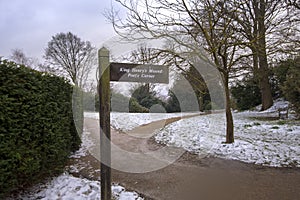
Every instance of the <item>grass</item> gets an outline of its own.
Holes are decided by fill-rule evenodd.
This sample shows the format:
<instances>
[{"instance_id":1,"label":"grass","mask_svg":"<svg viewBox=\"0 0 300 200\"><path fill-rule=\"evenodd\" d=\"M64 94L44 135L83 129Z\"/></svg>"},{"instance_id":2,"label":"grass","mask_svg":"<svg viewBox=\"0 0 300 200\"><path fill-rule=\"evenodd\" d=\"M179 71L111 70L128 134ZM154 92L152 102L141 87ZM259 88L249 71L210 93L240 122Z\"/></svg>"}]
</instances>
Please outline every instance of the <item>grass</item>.
<instances>
[{"instance_id":1,"label":"grass","mask_svg":"<svg viewBox=\"0 0 300 200\"><path fill-rule=\"evenodd\" d=\"M279 129L279 127L278 126L275 126L271 127L271 129Z\"/></svg>"},{"instance_id":2,"label":"grass","mask_svg":"<svg viewBox=\"0 0 300 200\"><path fill-rule=\"evenodd\" d=\"M246 124L245 123L244 128L248 128L253 126L250 124Z\"/></svg>"},{"instance_id":3,"label":"grass","mask_svg":"<svg viewBox=\"0 0 300 200\"><path fill-rule=\"evenodd\" d=\"M279 125L284 125L288 122L284 120L280 120L276 123Z\"/></svg>"},{"instance_id":4,"label":"grass","mask_svg":"<svg viewBox=\"0 0 300 200\"><path fill-rule=\"evenodd\" d=\"M273 116L268 117L262 116L264 117L248 117L253 120L264 121L274 121L279 120L279 117L271 117Z\"/></svg>"}]
</instances>

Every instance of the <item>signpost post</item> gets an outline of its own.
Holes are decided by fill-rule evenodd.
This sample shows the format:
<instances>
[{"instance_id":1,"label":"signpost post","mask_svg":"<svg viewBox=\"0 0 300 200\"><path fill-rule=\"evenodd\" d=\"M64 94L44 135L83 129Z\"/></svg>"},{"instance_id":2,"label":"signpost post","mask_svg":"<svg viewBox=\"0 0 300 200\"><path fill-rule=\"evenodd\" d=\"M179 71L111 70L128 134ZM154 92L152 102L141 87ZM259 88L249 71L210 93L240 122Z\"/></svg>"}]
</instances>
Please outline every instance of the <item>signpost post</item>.
<instances>
[{"instance_id":1,"label":"signpost post","mask_svg":"<svg viewBox=\"0 0 300 200\"><path fill-rule=\"evenodd\" d=\"M109 58L109 51L103 47L98 51L99 67L99 72L100 78L98 86L98 91L100 103L100 108L99 112L100 118L100 145L101 175L100 180L101 178L101 200L111 200L111 170L110 166L111 162L111 147L110 138L111 140L110 131L110 81Z\"/></svg>"},{"instance_id":2,"label":"signpost post","mask_svg":"<svg viewBox=\"0 0 300 200\"><path fill-rule=\"evenodd\" d=\"M110 81L134 82L155 83L169 83L169 71L168 67L159 65L143 65L127 63L109 63L109 51L104 47L98 51L99 68L99 72L100 78L98 86L98 91L100 103L100 108L99 112L100 118L100 149L101 171L101 200L111 200L111 146L110 139L111 141L110 128Z\"/></svg>"}]
</instances>

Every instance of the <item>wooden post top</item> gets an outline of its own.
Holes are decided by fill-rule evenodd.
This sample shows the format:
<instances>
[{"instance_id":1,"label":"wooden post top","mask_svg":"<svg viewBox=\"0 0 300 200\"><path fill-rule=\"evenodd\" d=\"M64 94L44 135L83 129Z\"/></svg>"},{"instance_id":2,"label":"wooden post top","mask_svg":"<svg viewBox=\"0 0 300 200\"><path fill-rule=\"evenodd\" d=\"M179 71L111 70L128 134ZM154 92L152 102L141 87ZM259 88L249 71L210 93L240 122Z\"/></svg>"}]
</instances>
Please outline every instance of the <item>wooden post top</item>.
<instances>
[{"instance_id":1,"label":"wooden post top","mask_svg":"<svg viewBox=\"0 0 300 200\"><path fill-rule=\"evenodd\" d=\"M99 53L98 51L100 57L109 57L109 50L105 47L101 47L103 48L99 49Z\"/></svg>"}]
</instances>

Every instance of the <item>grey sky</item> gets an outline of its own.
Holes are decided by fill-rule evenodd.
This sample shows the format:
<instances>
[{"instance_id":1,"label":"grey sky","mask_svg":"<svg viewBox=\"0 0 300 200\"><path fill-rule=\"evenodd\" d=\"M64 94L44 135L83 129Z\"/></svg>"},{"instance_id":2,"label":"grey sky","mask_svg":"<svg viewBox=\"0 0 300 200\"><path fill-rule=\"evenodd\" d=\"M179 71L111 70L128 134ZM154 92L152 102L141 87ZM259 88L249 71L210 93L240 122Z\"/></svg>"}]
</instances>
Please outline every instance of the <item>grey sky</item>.
<instances>
[{"instance_id":1,"label":"grey sky","mask_svg":"<svg viewBox=\"0 0 300 200\"><path fill-rule=\"evenodd\" d=\"M91 41L96 47L100 47L103 42L113 36L114 34L111 24L109 24L103 15L104 10L110 8L111 4L111 0L0 0L0 56L10 57L11 53L11 50L17 48L23 50L27 56L32 57L42 58L45 49L52 36L58 33L70 31L80 37L81 39Z\"/></svg>"}]
</instances>

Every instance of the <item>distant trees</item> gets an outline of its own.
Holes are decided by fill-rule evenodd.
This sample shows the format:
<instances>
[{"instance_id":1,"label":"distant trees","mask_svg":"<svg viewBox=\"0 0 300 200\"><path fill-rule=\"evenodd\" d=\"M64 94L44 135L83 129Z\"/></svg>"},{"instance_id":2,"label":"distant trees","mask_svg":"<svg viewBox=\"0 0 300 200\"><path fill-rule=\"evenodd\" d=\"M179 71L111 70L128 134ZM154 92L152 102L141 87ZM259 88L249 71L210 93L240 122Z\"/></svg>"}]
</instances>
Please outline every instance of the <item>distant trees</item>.
<instances>
[{"instance_id":1,"label":"distant trees","mask_svg":"<svg viewBox=\"0 0 300 200\"><path fill-rule=\"evenodd\" d=\"M271 1L267 0L250 0L238 4L236 13L231 16L237 24L235 31L240 33L245 44L252 54L252 70L255 80L256 78L261 91L262 105L262 110L269 108L273 104L270 80L270 64L272 61L272 57L284 54L292 54L296 48L291 47L295 45L297 28L297 12L290 7L294 2L287 2L279 0L275 0Z\"/></svg>"},{"instance_id":2,"label":"distant trees","mask_svg":"<svg viewBox=\"0 0 300 200\"><path fill-rule=\"evenodd\" d=\"M154 105L158 104L162 105L163 104L161 100L157 97L155 96L156 94L154 91L149 88L149 84L145 84L140 86L133 91L131 98L133 98L143 107L149 109Z\"/></svg>"},{"instance_id":3,"label":"distant trees","mask_svg":"<svg viewBox=\"0 0 300 200\"><path fill-rule=\"evenodd\" d=\"M168 110L176 110L184 112L193 111L199 111L210 110L211 101L210 96L203 79L197 70L192 67L190 67L186 72L182 72L181 74L174 83L173 87L169 90L169 98L167 104Z\"/></svg>"},{"instance_id":4,"label":"distant trees","mask_svg":"<svg viewBox=\"0 0 300 200\"><path fill-rule=\"evenodd\" d=\"M233 28L232 18L228 18L228 15L237 11L227 4L208 0L201 0L181 1L177 0L173 2L166 0L151 2L147 0L141 1L132 1L128 2L119 0L118 1L128 12L128 16L125 21L120 21L114 12L108 15L118 34L128 39L133 39L138 31L141 38L164 38L168 40L171 45L167 52L177 58L189 58L193 55L195 59L203 60L209 63L210 61L207 57L207 52L214 64L216 69L221 73L224 87L225 85L226 107L226 118L227 122L226 137L226 142L231 144L234 140L233 133L233 120L230 107L229 78L229 74L233 65L243 57L236 54L239 43Z\"/></svg>"},{"instance_id":5,"label":"distant trees","mask_svg":"<svg viewBox=\"0 0 300 200\"><path fill-rule=\"evenodd\" d=\"M52 37L51 41L49 41L45 51L44 57L46 60L45 66L46 70L61 76L68 78L75 86L73 89L72 107L74 112L73 114L77 129L81 133L83 129L83 111L84 101L83 94L84 96L83 89L87 83L88 76L92 68L92 66L96 64L96 51L89 41L83 41L77 36L70 32L66 33L59 33Z\"/></svg>"},{"instance_id":6,"label":"distant trees","mask_svg":"<svg viewBox=\"0 0 300 200\"><path fill-rule=\"evenodd\" d=\"M116 93L116 92L112 90L111 93L111 111L116 112L126 112L130 111L130 105L129 107L130 102L130 98L119 93Z\"/></svg>"},{"instance_id":7,"label":"distant trees","mask_svg":"<svg viewBox=\"0 0 300 200\"><path fill-rule=\"evenodd\" d=\"M49 68L56 73L68 77L77 87L83 88L85 85L92 66L96 64L96 50L89 41L84 41L77 36L70 32L66 33L59 33L52 37L51 41L49 41L46 49L45 50L45 58Z\"/></svg>"},{"instance_id":8,"label":"distant trees","mask_svg":"<svg viewBox=\"0 0 300 200\"><path fill-rule=\"evenodd\" d=\"M174 56L185 57L193 55L208 62L213 62L215 66L219 71L222 76L223 83L225 87L226 101L227 137L226 142L230 143L233 142L233 124L230 109L230 100L229 81L232 76L236 77L250 69L245 69L245 64L252 65L250 72L252 72L259 85L262 102L262 110L269 108L273 103L270 81L270 63L274 61L279 54L286 55L295 52L299 43L299 14L299 2L287 0L283 1L279 0L251 0L247 1L233 0L224 0L220 1L208 0L176 0L172 1L164 0L135 0L127 1L121 0L117 0L127 11L127 16L124 20L120 19L113 9L108 15L117 33L126 39L165 38L171 46L166 50Z\"/></svg>"},{"instance_id":9,"label":"distant trees","mask_svg":"<svg viewBox=\"0 0 300 200\"><path fill-rule=\"evenodd\" d=\"M17 49L19 48L12 50L12 55L11 53L10 59L18 64L24 65L33 69L37 69L38 67L38 63L37 59L32 58L27 56L22 49Z\"/></svg>"}]
</instances>

